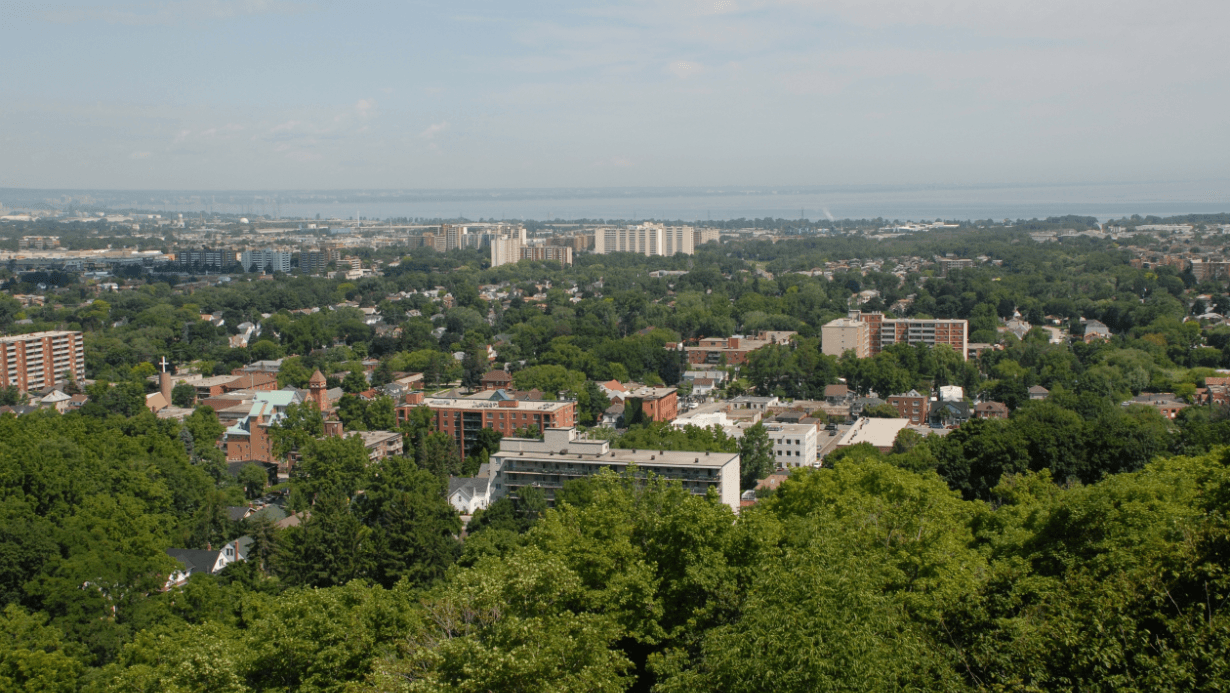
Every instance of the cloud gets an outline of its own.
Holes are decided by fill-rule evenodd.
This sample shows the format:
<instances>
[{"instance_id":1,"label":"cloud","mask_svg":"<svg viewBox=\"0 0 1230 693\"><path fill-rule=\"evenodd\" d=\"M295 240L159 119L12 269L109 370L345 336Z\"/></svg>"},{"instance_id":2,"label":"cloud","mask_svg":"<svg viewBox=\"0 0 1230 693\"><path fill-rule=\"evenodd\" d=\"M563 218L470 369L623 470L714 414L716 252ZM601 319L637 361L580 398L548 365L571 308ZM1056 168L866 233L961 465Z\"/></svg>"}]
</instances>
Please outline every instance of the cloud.
<instances>
[{"instance_id":1,"label":"cloud","mask_svg":"<svg viewBox=\"0 0 1230 693\"><path fill-rule=\"evenodd\" d=\"M355 105L355 109L361 117L367 117L372 113L376 106L376 101L369 99L360 99Z\"/></svg>"},{"instance_id":2,"label":"cloud","mask_svg":"<svg viewBox=\"0 0 1230 693\"><path fill-rule=\"evenodd\" d=\"M46 12L41 17L47 21L64 24L91 22L137 26L163 26L187 23L230 20L243 17L274 14L283 15L300 13L316 9L315 5L287 0L163 0L158 2L90 8L68 8Z\"/></svg>"},{"instance_id":3,"label":"cloud","mask_svg":"<svg viewBox=\"0 0 1230 693\"><path fill-rule=\"evenodd\" d=\"M423 139L433 139L438 135L449 129L449 124L446 120L441 122L431 125L424 130L418 136Z\"/></svg>"},{"instance_id":4,"label":"cloud","mask_svg":"<svg viewBox=\"0 0 1230 693\"><path fill-rule=\"evenodd\" d=\"M132 152L128 157L135 160L150 158L151 153L147 151L135 151L137 152Z\"/></svg>"}]
</instances>

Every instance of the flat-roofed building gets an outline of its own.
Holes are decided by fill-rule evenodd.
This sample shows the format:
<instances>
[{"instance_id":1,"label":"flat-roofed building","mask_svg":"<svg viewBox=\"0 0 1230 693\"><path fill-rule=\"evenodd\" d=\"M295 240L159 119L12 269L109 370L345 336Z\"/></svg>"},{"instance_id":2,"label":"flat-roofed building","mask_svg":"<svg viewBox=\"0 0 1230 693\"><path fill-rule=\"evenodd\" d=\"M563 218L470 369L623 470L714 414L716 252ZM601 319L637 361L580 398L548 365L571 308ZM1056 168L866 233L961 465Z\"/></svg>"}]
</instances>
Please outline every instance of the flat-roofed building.
<instances>
[{"instance_id":1,"label":"flat-roofed building","mask_svg":"<svg viewBox=\"0 0 1230 693\"><path fill-rule=\"evenodd\" d=\"M737 512L739 507L740 481L740 456L736 453L611 449L609 441L579 439L575 427L545 429L543 439L504 438L500 451L491 456L491 501L507 496L516 499L524 487L541 487L550 504L554 504L555 495L567 481L588 477L606 470L622 473L635 464L638 476L654 475L672 481L679 481L687 491L704 496L712 487L723 502Z\"/></svg>"},{"instance_id":2,"label":"flat-roofed building","mask_svg":"<svg viewBox=\"0 0 1230 693\"><path fill-rule=\"evenodd\" d=\"M629 391L624 398L625 414L625 419L629 424L640 422L641 416L645 420L657 422L672 421L678 416L677 390L673 388L658 388L645 386ZM634 413L638 409L641 413L640 417ZM633 418L639 419L633 422Z\"/></svg>"},{"instance_id":3,"label":"flat-roofed building","mask_svg":"<svg viewBox=\"0 0 1230 693\"><path fill-rule=\"evenodd\" d=\"M701 338L696 346L686 346L685 350L689 363L715 365L745 365L749 353L770 344L788 344L797 333L792 331L768 331L752 337L737 335L728 338L714 337Z\"/></svg>"},{"instance_id":4,"label":"flat-roofed building","mask_svg":"<svg viewBox=\"0 0 1230 693\"><path fill-rule=\"evenodd\" d=\"M869 355L873 356L892 344L898 343L936 345L947 344L961 355L963 359L967 358L968 334L968 321L963 319L907 318L887 318L881 313L852 310L847 318L866 322L870 327Z\"/></svg>"},{"instance_id":5,"label":"flat-roofed building","mask_svg":"<svg viewBox=\"0 0 1230 693\"><path fill-rule=\"evenodd\" d=\"M23 392L42 389L55 383L67 374L69 379L79 382L85 378L85 364L82 333L74 331L46 331L4 337L0 337L0 386L16 387Z\"/></svg>"},{"instance_id":6,"label":"flat-roofed building","mask_svg":"<svg viewBox=\"0 0 1230 693\"><path fill-rule=\"evenodd\" d=\"M912 425L922 425L927 422L929 411L929 397L919 393L914 389L907 393L892 395L887 398L887 403L895 408L901 418L908 419Z\"/></svg>"},{"instance_id":7,"label":"flat-roofed building","mask_svg":"<svg viewBox=\"0 0 1230 693\"><path fill-rule=\"evenodd\" d=\"M536 428L540 431L554 427L570 427L576 424L576 402L572 400L544 400L518 399L503 389L462 397L430 397L418 401L417 397L395 408L399 425L407 420L412 410L419 406L427 406L432 412L436 429L452 436L458 445L459 455L464 459L477 443L478 432L484 428L493 428L507 437L519 429Z\"/></svg>"},{"instance_id":8,"label":"flat-roofed building","mask_svg":"<svg viewBox=\"0 0 1230 693\"><path fill-rule=\"evenodd\" d=\"M519 259L524 260L559 262L563 266L571 266L573 262L573 248L568 246L559 246L550 245L546 246L539 246L521 247Z\"/></svg>"},{"instance_id":9,"label":"flat-roofed building","mask_svg":"<svg viewBox=\"0 0 1230 693\"><path fill-rule=\"evenodd\" d=\"M860 320L848 318L838 318L822 326L821 331L821 343L822 351L825 355L840 357L847 351L853 351L856 357L863 358L870 356L870 340L871 328L869 323Z\"/></svg>"},{"instance_id":10,"label":"flat-roofed building","mask_svg":"<svg viewBox=\"0 0 1230 693\"><path fill-rule=\"evenodd\" d=\"M692 226L669 227L655 223L648 222L643 224L597 229L595 233L594 253L603 254L618 252L630 252L650 256L669 256L679 253L690 255L694 254L695 242L695 230Z\"/></svg>"},{"instance_id":11,"label":"flat-roofed building","mask_svg":"<svg viewBox=\"0 0 1230 693\"><path fill-rule=\"evenodd\" d=\"M889 452L892 448L896 438L899 432L910 425L909 419L903 418L874 418L864 417L857 420L842 436L837 443L836 448L844 448L863 443L868 443L882 452Z\"/></svg>"},{"instance_id":12,"label":"flat-roofed building","mask_svg":"<svg viewBox=\"0 0 1230 693\"><path fill-rule=\"evenodd\" d=\"M775 462L778 468L790 468L806 466L817 466L817 451L818 429L814 424L768 422L763 424L773 444Z\"/></svg>"}]
</instances>

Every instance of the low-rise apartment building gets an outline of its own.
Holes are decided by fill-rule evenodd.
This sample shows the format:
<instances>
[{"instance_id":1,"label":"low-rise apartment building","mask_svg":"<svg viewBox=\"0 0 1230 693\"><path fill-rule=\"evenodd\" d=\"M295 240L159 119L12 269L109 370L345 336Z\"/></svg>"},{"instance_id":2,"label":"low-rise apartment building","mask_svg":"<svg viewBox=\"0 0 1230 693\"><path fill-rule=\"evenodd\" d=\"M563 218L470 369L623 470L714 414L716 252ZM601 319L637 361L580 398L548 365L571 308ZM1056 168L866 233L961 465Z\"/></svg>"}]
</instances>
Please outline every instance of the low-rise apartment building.
<instances>
[{"instance_id":1,"label":"low-rise apartment building","mask_svg":"<svg viewBox=\"0 0 1230 693\"><path fill-rule=\"evenodd\" d=\"M907 393L892 395L887 398L887 403L895 408L901 418L908 419L911 425L922 425L927 422L929 411L929 397L919 393L914 389Z\"/></svg>"},{"instance_id":2,"label":"low-rise apartment building","mask_svg":"<svg viewBox=\"0 0 1230 693\"><path fill-rule=\"evenodd\" d=\"M818 429L814 424L769 422L764 425L773 444L775 462L778 468L789 468L807 466L817 466L817 451Z\"/></svg>"},{"instance_id":3,"label":"low-rise apartment building","mask_svg":"<svg viewBox=\"0 0 1230 693\"><path fill-rule=\"evenodd\" d=\"M793 331L772 331L762 333L752 337L737 335L726 338L701 338L697 345L684 347L689 362L693 364L723 365L741 365L746 363L748 354L770 344L788 344L797 333Z\"/></svg>"},{"instance_id":4,"label":"low-rise apartment building","mask_svg":"<svg viewBox=\"0 0 1230 693\"><path fill-rule=\"evenodd\" d=\"M608 441L579 439L575 427L546 428L543 439L504 438L499 453L491 455L491 501L506 496L517 498L521 489L528 486L541 488L550 504L554 504L555 494L569 480L584 478L608 470L621 474L634 464L639 475L652 474L673 481L679 481L685 489L696 495L705 495L711 487L723 502L737 512L739 507L740 481L740 456L736 453L612 449Z\"/></svg>"},{"instance_id":5,"label":"low-rise apartment building","mask_svg":"<svg viewBox=\"0 0 1230 693\"><path fill-rule=\"evenodd\" d=\"M460 456L464 459L477 442L478 432L484 428L492 428L499 431L507 438L519 429L536 428L540 431L555 427L564 429L576 424L576 403L573 399L557 401L518 399L503 389L490 392L482 392L466 397L432 397L424 399L413 396L395 409L399 425L407 420L412 410L419 406L427 406L432 412L436 429L450 434L457 443Z\"/></svg>"}]
</instances>

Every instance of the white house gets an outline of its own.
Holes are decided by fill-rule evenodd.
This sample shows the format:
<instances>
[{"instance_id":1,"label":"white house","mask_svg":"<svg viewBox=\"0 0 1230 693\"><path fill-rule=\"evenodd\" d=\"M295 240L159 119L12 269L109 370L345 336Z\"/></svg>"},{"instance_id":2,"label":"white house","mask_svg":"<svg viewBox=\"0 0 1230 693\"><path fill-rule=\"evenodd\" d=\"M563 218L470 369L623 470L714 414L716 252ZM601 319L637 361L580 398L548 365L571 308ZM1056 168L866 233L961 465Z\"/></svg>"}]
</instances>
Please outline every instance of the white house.
<instances>
[{"instance_id":1,"label":"white house","mask_svg":"<svg viewBox=\"0 0 1230 693\"><path fill-rule=\"evenodd\" d=\"M448 499L451 504L463 515L471 515L478 510L485 509L490 501L490 486L489 465L482 465L478 475L468 478L450 477Z\"/></svg>"},{"instance_id":2,"label":"white house","mask_svg":"<svg viewBox=\"0 0 1230 693\"><path fill-rule=\"evenodd\" d=\"M201 550L170 548L166 550L167 555L176 560L180 565L179 569L172 572L165 583L164 590L186 583L193 573L216 574L220 572L228 565L235 562L246 560L247 550L253 540L248 537L242 537L226 544L219 550Z\"/></svg>"}]
</instances>

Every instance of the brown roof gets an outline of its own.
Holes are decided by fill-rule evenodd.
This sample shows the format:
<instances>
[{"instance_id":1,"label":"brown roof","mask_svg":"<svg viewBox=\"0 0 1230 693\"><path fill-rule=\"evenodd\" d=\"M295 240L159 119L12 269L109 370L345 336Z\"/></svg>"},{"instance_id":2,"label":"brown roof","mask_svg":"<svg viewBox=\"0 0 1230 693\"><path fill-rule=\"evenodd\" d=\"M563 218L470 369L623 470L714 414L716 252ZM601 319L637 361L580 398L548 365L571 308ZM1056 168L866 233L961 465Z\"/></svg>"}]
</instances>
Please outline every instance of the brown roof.
<instances>
[{"instance_id":1,"label":"brown roof","mask_svg":"<svg viewBox=\"0 0 1230 693\"><path fill-rule=\"evenodd\" d=\"M486 373L482 378L484 381L501 382L511 382L512 376L504 370L493 370Z\"/></svg>"},{"instance_id":2,"label":"brown roof","mask_svg":"<svg viewBox=\"0 0 1230 693\"><path fill-rule=\"evenodd\" d=\"M314 385L326 385L326 379L319 369L316 369L312 375L309 380L309 386Z\"/></svg>"}]
</instances>

